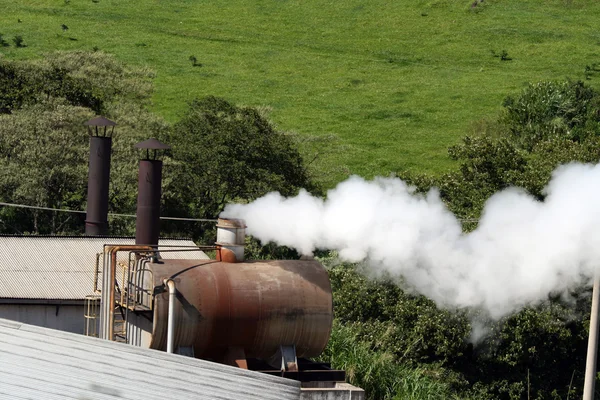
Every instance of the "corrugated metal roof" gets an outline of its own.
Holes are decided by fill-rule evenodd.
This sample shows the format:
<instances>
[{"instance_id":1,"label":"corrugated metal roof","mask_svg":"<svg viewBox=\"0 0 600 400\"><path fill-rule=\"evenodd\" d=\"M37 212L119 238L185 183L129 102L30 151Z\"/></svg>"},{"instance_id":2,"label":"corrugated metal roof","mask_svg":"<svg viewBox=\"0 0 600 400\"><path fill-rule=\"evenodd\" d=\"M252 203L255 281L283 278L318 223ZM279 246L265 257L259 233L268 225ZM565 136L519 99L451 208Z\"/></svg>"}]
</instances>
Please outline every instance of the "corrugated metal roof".
<instances>
[{"instance_id":1,"label":"corrugated metal roof","mask_svg":"<svg viewBox=\"0 0 600 400\"><path fill-rule=\"evenodd\" d=\"M147 400L182 399L209 399L213 400L232 399L298 400L300 396L300 382L266 375L206 361L122 344L0 319L0 399L83 399L90 400L139 399Z\"/></svg>"},{"instance_id":2,"label":"corrugated metal roof","mask_svg":"<svg viewBox=\"0 0 600 400\"><path fill-rule=\"evenodd\" d=\"M47 237L25 236L0 236L0 298L27 299L43 299L80 300L93 293L93 278L97 253L103 253L103 244L128 245L136 243L133 238L87 237L66 237L54 236ZM162 257L166 259L207 259L206 253L199 251L161 252ZM196 246L190 239L161 239L158 246ZM118 253L120 263L128 265L128 253Z\"/></svg>"}]
</instances>

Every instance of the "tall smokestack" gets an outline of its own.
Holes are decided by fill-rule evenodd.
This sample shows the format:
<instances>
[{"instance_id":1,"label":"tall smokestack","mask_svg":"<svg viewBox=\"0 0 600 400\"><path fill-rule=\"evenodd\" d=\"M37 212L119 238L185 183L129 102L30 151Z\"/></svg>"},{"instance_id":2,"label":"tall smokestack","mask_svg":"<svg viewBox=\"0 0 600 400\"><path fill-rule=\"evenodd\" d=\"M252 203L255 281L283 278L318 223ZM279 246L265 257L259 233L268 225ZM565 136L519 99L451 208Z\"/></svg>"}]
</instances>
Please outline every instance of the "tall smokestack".
<instances>
[{"instance_id":1,"label":"tall smokestack","mask_svg":"<svg viewBox=\"0 0 600 400\"><path fill-rule=\"evenodd\" d=\"M139 168L136 231L136 244L151 245L158 245L160 216L161 183L162 181L162 160L157 159L157 151L165 151L171 147L153 138L137 144L134 147L138 149L145 150L145 157L140 160Z\"/></svg>"},{"instance_id":2,"label":"tall smokestack","mask_svg":"<svg viewBox=\"0 0 600 400\"><path fill-rule=\"evenodd\" d=\"M88 130L90 137L90 149L89 164L87 210L85 224L85 234L92 236L106 235L108 232L108 222L107 218L108 212L109 186L111 154L112 136L116 123L100 116L89 120L84 124L88 126ZM108 132L108 127L112 128Z\"/></svg>"}]
</instances>

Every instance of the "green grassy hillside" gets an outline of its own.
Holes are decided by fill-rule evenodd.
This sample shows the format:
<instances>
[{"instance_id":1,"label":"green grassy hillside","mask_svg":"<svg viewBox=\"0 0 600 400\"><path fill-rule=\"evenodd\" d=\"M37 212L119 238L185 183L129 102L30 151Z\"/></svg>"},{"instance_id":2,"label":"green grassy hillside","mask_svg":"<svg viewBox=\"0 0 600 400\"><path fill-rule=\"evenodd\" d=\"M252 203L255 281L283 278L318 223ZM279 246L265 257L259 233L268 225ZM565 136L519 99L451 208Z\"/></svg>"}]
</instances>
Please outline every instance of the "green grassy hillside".
<instances>
[{"instance_id":1,"label":"green grassy hillside","mask_svg":"<svg viewBox=\"0 0 600 400\"><path fill-rule=\"evenodd\" d=\"M189 99L210 94L224 97L240 104L272 107L271 118L283 129L311 137L321 135L337 135L337 144L317 161L322 179L330 185L352 172L368 177L406 169L436 173L452 167L445 149L471 130L474 122L497 113L504 97L519 90L525 82L570 77L583 79L585 66L600 62L600 3L581 0L487 0L472 8L470 0L373 0L369 1L287 0L47 0L1 1L0 32L11 46L0 50L8 58L30 58L55 49L91 49L96 47L134 65L146 65L156 71L155 111L175 122ZM12 42L13 36L21 34L27 47L17 49ZM496 57L505 50L510 61ZM201 65L193 66L189 59L193 55ZM330 148L330 142L319 145Z\"/></svg>"}]
</instances>

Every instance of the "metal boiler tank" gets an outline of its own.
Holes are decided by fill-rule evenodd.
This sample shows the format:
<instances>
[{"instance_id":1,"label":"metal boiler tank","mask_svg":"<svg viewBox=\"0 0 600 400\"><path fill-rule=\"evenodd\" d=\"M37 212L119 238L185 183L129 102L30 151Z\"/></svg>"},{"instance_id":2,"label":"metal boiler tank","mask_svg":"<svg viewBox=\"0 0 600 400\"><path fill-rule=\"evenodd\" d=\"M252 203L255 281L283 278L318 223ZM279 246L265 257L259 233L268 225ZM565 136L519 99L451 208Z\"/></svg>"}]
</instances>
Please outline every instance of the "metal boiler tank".
<instances>
[{"instance_id":1,"label":"metal boiler tank","mask_svg":"<svg viewBox=\"0 0 600 400\"><path fill-rule=\"evenodd\" d=\"M177 292L177 299L174 310L174 348L193 348L195 357L219 360L231 349L242 350L246 357L268 359L276 354L281 345L295 345L297 357L316 357L323 351L329 339L333 317L331 288L326 270L317 261L258 261L238 263L230 263L211 260L169 260L162 263L150 264L155 286L163 285L165 279L173 279ZM155 296L152 335L149 348L166 350L169 307L169 295L166 291Z\"/></svg>"},{"instance_id":2,"label":"metal boiler tank","mask_svg":"<svg viewBox=\"0 0 600 400\"><path fill-rule=\"evenodd\" d=\"M136 318L144 332L135 340L135 344L155 349L179 352L200 358L236 364L244 367L244 359L277 360L283 348L294 348L296 357L311 358L321 354L330 338L333 316L332 291L327 272L319 262L312 260L243 261L244 221L219 219L216 260L147 259L143 267L145 292L152 293L147 318Z\"/></svg>"}]
</instances>

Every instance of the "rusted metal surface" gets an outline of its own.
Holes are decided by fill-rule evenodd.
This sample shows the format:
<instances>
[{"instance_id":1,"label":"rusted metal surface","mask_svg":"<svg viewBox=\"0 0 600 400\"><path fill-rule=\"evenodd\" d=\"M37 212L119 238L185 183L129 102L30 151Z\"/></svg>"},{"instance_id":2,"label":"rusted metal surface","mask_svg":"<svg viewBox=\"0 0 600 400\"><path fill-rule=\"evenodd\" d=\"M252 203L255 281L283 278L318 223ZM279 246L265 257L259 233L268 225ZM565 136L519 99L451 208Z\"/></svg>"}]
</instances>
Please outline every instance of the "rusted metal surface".
<instances>
[{"instance_id":1,"label":"rusted metal surface","mask_svg":"<svg viewBox=\"0 0 600 400\"><path fill-rule=\"evenodd\" d=\"M159 151L164 152L172 147L161 142L154 138L152 138L145 141L135 144L134 148L142 150L146 150L146 160L157 160L157 156ZM150 151L152 150L152 156Z\"/></svg>"},{"instance_id":2,"label":"rusted metal surface","mask_svg":"<svg viewBox=\"0 0 600 400\"><path fill-rule=\"evenodd\" d=\"M139 169L137 210L136 227L136 244L154 245L158 244L159 233L160 213L161 184L162 176L162 161L158 160L146 160L140 160Z\"/></svg>"},{"instance_id":3,"label":"rusted metal surface","mask_svg":"<svg viewBox=\"0 0 600 400\"><path fill-rule=\"evenodd\" d=\"M151 138L139 143L138 143L133 147L137 149L148 150L167 150L171 148L172 147L168 145L161 142L154 138Z\"/></svg>"},{"instance_id":4,"label":"rusted metal surface","mask_svg":"<svg viewBox=\"0 0 600 400\"><path fill-rule=\"evenodd\" d=\"M216 226L217 228L217 250L216 259L220 261L233 263L244 261L245 241L245 221L241 219L237 219L219 218Z\"/></svg>"},{"instance_id":5,"label":"rusted metal surface","mask_svg":"<svg viewBox=\"0 0 600 400\"><path fill-rule=\"evenodd\" d=\"M165 260L164 262L151 264L155 286L162 289L164 279L173 279L177 287L177 301L175 307L175 348L192 346L196 357L208 359L221 360L229 348L238 347L243 349L247 357L267 359L274 355L281 345L295 345L298 357L315 357L322 352L329 339L333 315L331 287L326 270L316 261L259 261L233 264L215 261L181 260ZM168 295L164 292L155 296L154 323L150 347L164 350L166 346L168 308Z\"/></svg>"},{"instance_id":6,"label":"rusted metal surface","mask_svg":"<svg viewBox=\"0 0 600 400\"><path fill-rule=\"evenodd\" d=\"M113 121L101 116L98 116L90 120L83 124L88 126L88 132L90 136L94 135L99 136L101 135L105 137L110 136L114 133L114 128L117 124ZM108 131L108 127L112 127L110 131Z\"/></svg>"},{"instance_id":7,"label":"rusted metal surface","mask_svg":"<svg viewBox=\"0 0 600 400\"><path fill-rule=\"evenodd\" d=\"M97 116L84 123L84 125L96 127L100 127L117 126L116 122L110 120L102 116Z\"/></svg>"},{"instance_id":8,"label":"rusted metal surface","mask_svg":"<svg viewBox=\"0 0 600 400\"><path fill-rule=\"evenodd\" d=\"M108 278L109 276L108 284L109 292L107 308L108 306L108 318L107 322L108 340L114 340L114 325L115 297L116 267L117 265L117 252L122 251L151 251L152 247L148 246L135 245L131 246L107 246L104 251L105 255L110 255L110 261L108 267Z\"/></svg>"},{"instance_id":9,"label":"rusted metal surface","mask_svg":"<svg viewBox=\"0 0 600 400\"><path fill-rule=\"evenodd\" d=\"M228 263L234 263L243 261L244 247L242 246L238 246L232 245L228 246L222 245L217 245L216 254L216 260Z\"/></svg>"},{"instance_id":10,"label":"rusted metal surface","mask_svg":"<svg viewBox=\"0 0 600 400\"><path fill-rule=\"evenodd\" d=\"M90 136L90 150L88 180L87 209L85 224L85 231L86 235L95 236L106 235L108 231L108 212L109 188L111 153L112 137Z\"/></svg>"},{"instance_id":11,"label":"rusted metal surface","mask_svg":"<svg viewBox=\"0 0 600 400\"><path fill-rule=\"evenodd\" d=\"M244 220L238 219L219 218L216 225L217 231L217 242L219 243L234 244L243 245L245 240L245 230L246 226Z\"/></svg>"},{"instance_id":12,"label":"rusted metal surface","mask_svg":"<svg viewBox=\"0 0 600 400\"><path fill-rule=\"evenodd\" d=\"M98 288L98 283L99 271L100 273L99 267L100 259L102 255L102 253L96 253L96 260L94 272L94 283L93 287L94 289L94 293L101 292ZM86 296L86 300L87 298L89 296Z\"/></svg>"}]
</instances>

